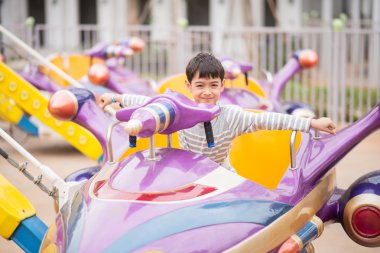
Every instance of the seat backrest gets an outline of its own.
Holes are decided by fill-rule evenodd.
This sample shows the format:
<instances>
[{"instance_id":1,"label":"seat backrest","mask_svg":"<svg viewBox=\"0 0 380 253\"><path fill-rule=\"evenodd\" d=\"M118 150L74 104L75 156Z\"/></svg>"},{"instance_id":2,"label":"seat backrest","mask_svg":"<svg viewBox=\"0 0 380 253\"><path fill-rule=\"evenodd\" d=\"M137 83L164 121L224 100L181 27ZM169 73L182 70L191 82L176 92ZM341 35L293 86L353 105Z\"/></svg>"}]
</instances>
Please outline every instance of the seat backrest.
<instances>
[{"instance_id":1,"label":"seat backrest","mask_svg":"<svg viewBox=\"0 0 380 253\"><path fill-rule=\"evenodd\" d=\"M185 74L179 74L167 78L161 81L158 86L159 86L158 93L161 94L165 92L168 89L184 94L186 97L191 98L193 97L186 86L185 81L187 78Z\"/></svg>"},{"instance_id":2,"label":"seat backrest","mask_svg":"<svg viewBox=\"0 0 380 253\"><path fill-rule=\"evenodd\" d=\"M290 138L292 131L290 130L276 130L272 131L266 130L261 130L251 133L245 134L234 139L230 153L230 162L233 168L234 167L238 174L259 184L270 189L275 189L286 171L290 164ZM301 143L301 135L298 131L296 138L296 151Z\"/></svg>"}]
</instances>

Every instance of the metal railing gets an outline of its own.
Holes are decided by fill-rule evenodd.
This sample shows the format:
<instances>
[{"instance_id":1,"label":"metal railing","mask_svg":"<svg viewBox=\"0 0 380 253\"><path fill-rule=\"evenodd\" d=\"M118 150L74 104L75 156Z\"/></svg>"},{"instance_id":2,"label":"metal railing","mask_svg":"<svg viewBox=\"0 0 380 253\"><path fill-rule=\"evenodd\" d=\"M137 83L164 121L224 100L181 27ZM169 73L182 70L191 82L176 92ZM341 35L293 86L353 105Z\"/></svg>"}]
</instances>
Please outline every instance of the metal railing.
<instances>
[{"instance_id":1,"label":"metal railing","mask_svg":"<svg viewBox=\"0 0 380 253\"><path fill-rule=\"evenodd\" d=\"M73 28L49 27L45 25L37 25L33 28L26 28L17 31L25 41L44 54L66 52L80 52L102 41L112 42L130 36L137 36L145 40L146 46L143 52L134 56L126 63L127 67L145 77L149 77L158 81L168 76L184 71L187 61L199 51L209 51L217 55L227 55L239 60L249 62L254 65L254 69L250 76L259 80L262 68L274 73L280 69L296 50L307 48L315 50L320 57L318 66L312 69L303 71L292 79L285 89L284 100L305 102L313 107L319 116L328 116L343 125L354 121L365 114L380 98L380 29L344 29L340 31L335 31L328 27L322 28L283 29L277 28L232 28L190 27L184 28L174 27L130 26L124 29L103 28L93 25L83 25Z\"/></svg>"}]
</instances>

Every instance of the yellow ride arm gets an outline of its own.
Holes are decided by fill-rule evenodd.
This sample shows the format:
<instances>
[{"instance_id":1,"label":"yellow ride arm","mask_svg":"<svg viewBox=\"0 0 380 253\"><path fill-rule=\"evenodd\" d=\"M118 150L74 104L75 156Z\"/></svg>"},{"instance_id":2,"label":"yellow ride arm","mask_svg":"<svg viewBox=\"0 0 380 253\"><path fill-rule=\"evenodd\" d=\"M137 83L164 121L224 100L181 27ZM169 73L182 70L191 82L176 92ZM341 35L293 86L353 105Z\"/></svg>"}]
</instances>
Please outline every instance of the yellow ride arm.
<instances>
[{"instance_id":1,"label":"yellow ride arm","mask_svg":"<svg viewBox=\"0 0 380 253\"><path fill-rule=\"evenodd\" d=\"M8 181L0 173L0 235L6 239L10 239L10 238L16 229L23 220L36 214L35 210L31 203Z\"/></svg>"},{"instance_id":2,"label":"yellow ride arm","mask_svg":"<svg viewBox=\"0 0 380 253\"><path fill-rule=\"evenodd\" d=\"M23 115L24 114L20 107L17 106L14 102L5 95L0 93L0 114L1 118L2 118L10 123L15 124L19 122Z\"/></svg>"},{"instance_id":3,"label":"yellow ride arm","mask_svg":"<svg viewBox=\"0 0 380 253\"><path fill-rule=\"evenodd\" d=\"M26 112L35 117L58 133L76 148L84 154L92 159L97 160L102 156L102 147L96 138L86 129L72 122L62 122L52 117L47 108L48 103L48 99L46 98L34 87L3 63L0 62L0 94L2 93L15 101L17 105L21 107Z\"/></svg>"}]
</instances>

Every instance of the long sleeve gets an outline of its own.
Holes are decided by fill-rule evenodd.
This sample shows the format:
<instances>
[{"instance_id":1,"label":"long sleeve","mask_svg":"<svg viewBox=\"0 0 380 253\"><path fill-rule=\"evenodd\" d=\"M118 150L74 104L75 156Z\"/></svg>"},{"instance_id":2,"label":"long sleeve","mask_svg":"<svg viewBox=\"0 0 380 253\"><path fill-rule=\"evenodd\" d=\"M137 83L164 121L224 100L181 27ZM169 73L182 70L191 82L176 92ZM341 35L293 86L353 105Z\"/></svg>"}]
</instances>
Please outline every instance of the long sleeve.
<instances>
[{"instance_id":1,"label":"long sleeve","mask_svg":"<svg viewBox=\"0 0 380 253\"><path fill-rule=\"evenodd\" d=\"M141 105L148 101L151 98L149 97L140 95L136 95L124 94L122 96L121 104L123 107L134 106Z\"/></svg>"},{"instance_id":2,"label":"long sleeve","mask_svg":"<svg viewBox=\"0 0 380 253\"><path fill-rule=\"evenodd\" d=\"M298 130L304 132L308 132L310 128L311 118L302 118L280 113L267 112L265 113L257 113L246 111L238 107L230 107L228 113L227 120L234 132L234 136L238 136L242 134L252 132L258 130Z\"/></svg>"}]
</instances>

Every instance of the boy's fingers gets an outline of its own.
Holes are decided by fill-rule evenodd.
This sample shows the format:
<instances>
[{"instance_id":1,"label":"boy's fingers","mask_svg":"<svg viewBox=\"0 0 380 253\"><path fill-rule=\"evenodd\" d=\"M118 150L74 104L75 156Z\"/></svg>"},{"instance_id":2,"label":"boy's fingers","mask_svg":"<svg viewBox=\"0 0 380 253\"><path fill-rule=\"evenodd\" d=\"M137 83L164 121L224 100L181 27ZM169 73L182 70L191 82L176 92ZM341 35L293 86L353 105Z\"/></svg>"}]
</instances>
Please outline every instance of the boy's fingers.
<instances>
[{"instance_id":1,"label":"boy's fingers","mask_svg":"<svg viewBox=\"0 0 380 253\"><path fill-rule=\"evenodd\" d=\"M333 127L329 127L327 131L329 133L335 135L336 133Z\"/></svg>"},{"instance_id":2,"label":"boy's fingers","mask_svg":"<svg viewBox=\"0 0 380 253\"><path fill-rule=\"evenodd\" d=\"M335 132L336 127L335 124L331 124L328 128L334 132Z\"/></svg>"}]
</instances>

